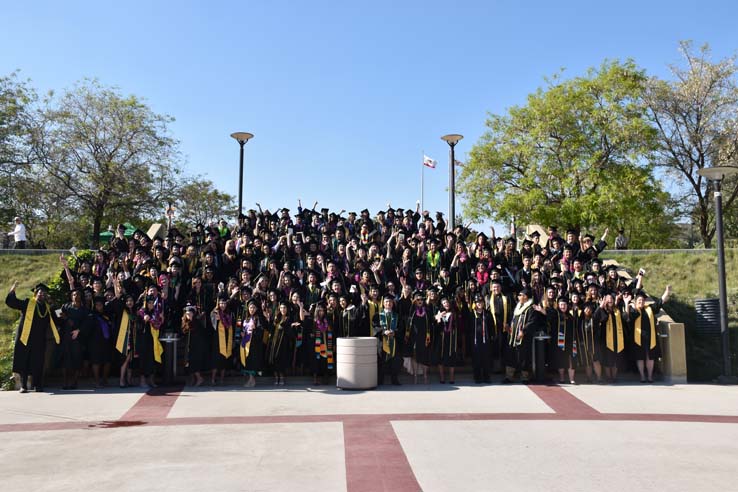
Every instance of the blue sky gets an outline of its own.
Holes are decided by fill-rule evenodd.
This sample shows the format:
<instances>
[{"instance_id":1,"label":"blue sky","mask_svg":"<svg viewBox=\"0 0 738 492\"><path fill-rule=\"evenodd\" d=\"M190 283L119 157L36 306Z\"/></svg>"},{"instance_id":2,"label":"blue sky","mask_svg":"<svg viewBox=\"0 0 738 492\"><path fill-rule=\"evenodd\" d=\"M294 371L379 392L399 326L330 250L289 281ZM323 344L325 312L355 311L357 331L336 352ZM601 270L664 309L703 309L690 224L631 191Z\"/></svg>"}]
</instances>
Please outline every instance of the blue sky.
<instances>
[{"instance_id":1,"label":"blue sky","mask_svg":"<svg viewBox=\"0 0 738 492\"><path fill-rule=\"evenodd\" d=\"M258 202L269 208L285 205L294 209L298 198L311 205L317 199L323 207L352 210L413 206L419 195L422 151L440 161L437 169L425 172L425 208L447 212L448 148L439 136L456 132L465 135L456 150L460 161L484 131L487 112L501 113L543 84L543 77L564 68L571 77L604 60L632 58L652 75L668 76L667 64L679 62L678 41L684 39L710 43L717 58L733 54L738 47L736 3L725 1L645 1L597 2L433 1L195 2L179 1L79 2L4 2L0 57L0 75L17 69L40 91L68 88L84 77L97 77L102 83L145 98L154 111L175 116L171 131L180 141L188 173L207 175L221 190L238 195L238 144L228 136L238 130L256 134L246 147L244 209Z\"/></svg>"}]
</instances>

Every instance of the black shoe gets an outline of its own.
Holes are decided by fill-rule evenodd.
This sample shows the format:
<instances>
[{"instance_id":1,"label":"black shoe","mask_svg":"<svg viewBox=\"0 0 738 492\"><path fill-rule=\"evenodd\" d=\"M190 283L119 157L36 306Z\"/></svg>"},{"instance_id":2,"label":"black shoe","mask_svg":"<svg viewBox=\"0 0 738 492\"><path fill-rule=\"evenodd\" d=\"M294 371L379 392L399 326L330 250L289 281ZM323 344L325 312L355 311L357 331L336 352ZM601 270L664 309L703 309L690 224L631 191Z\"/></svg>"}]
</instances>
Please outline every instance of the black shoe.
<instances>
[{"instance_id":1,"label":"black shoe","mask_svg":"<svg viewBox=\"0 0 738 492\"><path fill-rule=\"evenodd\" d=\"M513 381L509 378L505 377L502 382L504 384L511 384Z\"/></svg>"},{"instance_id":2,"label":"black shoe","mask_svg":"<svg viewBox=\"0 0 738 492\"><path fill-rule=\"evenodd\" d=\"M401 385L400 381L397 379L393 379L392 381L392 385L399 386Z\"/></svg>"},{"instance_id":3,"label":"black shoe","mask_svg":"<svg viewBox=\"0 0 738 492\"><path fill-rule=\"evenodd\" d=\"M451 385L454 385L455 383L455 381L451 380L453 381L449 381L450 386Z\"/></svg>"},{"instance_id":4,"label":"black shoe","mask_svg":"<svg viewBox=\"0 0 738 492\"><path fill-rule=\"evenodd\" d=\"M40 393L44 392L44 388L42 387L35 387L34 391L38 393Z\"/></svg>"}]
</instances>

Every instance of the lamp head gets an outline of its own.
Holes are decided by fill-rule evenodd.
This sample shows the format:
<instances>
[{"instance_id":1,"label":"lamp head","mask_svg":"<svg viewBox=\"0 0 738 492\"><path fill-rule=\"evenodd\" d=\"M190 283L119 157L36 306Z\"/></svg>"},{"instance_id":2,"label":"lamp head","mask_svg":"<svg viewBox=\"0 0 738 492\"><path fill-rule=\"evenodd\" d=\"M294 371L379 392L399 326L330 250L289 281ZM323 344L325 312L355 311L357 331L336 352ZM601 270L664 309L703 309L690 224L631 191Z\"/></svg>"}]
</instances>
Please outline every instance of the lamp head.
<instances>
[{"instance_id":1,"label":"lamp head","mask_svg":"<svg viewBox=\"0 0 738 492\"><path fill-rule=\"evenodd\" d=\"M254 137L254 135L250 133L246 132L236 132L231 134L231 137L238 141L240 143L245 143L249 140Z\"/></svg>"},{"instance_id":2,"label":"lamp head","mask_svg":"<svg viewBox=\"0 0 738 492\"><path fill-rule=\"evenodd\" d=\"M457 142L464 138L463 137L463 136L459 134L448 134L441 137L442 140L446 141L449 145L454 146Z\"/></svg>"},{"instance_id":3,"label":"lamp head","mask_svg":"<svg viewBox=\"0 0 738 492\"><path fill-rule=\"evenodd\" d=\"M711 181L719 181L723 180L727 176L733 174L738 173L738 167L732 166L712 166L714 167L705 168L698 170L698 174L706 178Z\"/></svg>"}]
</instances>

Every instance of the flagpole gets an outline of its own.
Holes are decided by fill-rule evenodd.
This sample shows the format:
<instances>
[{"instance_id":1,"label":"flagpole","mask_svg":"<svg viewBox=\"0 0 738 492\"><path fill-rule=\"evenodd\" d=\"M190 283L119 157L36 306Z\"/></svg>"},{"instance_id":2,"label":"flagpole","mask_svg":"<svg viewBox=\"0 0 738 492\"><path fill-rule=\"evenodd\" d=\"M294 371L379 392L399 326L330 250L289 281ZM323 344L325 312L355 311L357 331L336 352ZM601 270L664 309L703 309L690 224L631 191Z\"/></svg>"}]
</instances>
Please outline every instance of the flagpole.
<instances>
[{"instance_id":1,"label":"flagpole","mask_svg":"<svg viewBox=\"0 0 738 492\"><path fill-rule=\"evenodd\" d=\"M424 168L425 166L424 161L425 157L424 150L422 151L421 170L421 214L424 209Z\"/></svg>"}]
</instances>

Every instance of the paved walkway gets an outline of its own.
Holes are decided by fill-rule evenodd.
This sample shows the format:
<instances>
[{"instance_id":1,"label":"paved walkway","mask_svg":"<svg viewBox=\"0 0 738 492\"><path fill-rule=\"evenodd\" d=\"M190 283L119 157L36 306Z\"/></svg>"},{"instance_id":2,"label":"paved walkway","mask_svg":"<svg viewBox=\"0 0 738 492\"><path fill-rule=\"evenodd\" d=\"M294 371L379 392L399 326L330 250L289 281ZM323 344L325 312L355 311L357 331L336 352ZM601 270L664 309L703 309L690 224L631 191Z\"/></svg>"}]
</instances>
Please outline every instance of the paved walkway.
<instances>
[{"instance_id":1,"label":"paved walkway","mask_svg":"<svg viewBox=\"0 0 738 492\"><path fill-rule=\"evenodd\" d=\"M0 468L4 490L124 490L369 491L553 491L654 489L665 491L704 490L738 490L734 464L738 453L738 389L729 386L687 385L550 386L536 385L409 385L357 392L293 383L283 387L158 388L142 395L140 389L38 393L0 392Z\"/></svg>"}]
</instances>

